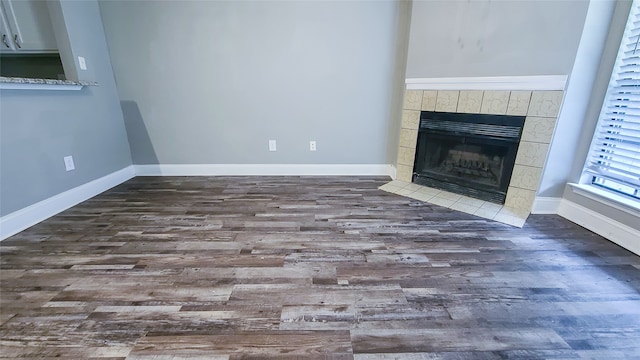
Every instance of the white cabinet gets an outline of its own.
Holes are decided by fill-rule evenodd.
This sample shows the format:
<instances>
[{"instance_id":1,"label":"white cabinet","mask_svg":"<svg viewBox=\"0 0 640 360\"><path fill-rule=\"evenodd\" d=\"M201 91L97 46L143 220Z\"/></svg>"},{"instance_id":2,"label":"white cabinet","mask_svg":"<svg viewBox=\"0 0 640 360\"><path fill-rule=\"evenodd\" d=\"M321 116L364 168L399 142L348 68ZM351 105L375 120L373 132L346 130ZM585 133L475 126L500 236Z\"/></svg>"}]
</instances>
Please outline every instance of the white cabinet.
<instances>
[{"instance_id":1,"label":"white cabinet","mask_svg":"<svg viewBox=\"0 0 640 360\"><path fill-rule=\"evenodd\" d=\"M23 52L32 53L57 52L57 45L50 18L47 4L45 0L2 0L0 4L0 30L2 39L0 39L0 51L5 52Z\"/></svg>"},{"instance_id":2,"label":"white cabinet","mask_svg":"<svg viewBox=\"0 0 640 360\"><path fill-rule=\"evenodd\" d=\"M3 8L0 3L0 47L1 51L10 51L14 50L11 34L10 30L9 30L6 18Z\"/></svg>"}]
</instances>

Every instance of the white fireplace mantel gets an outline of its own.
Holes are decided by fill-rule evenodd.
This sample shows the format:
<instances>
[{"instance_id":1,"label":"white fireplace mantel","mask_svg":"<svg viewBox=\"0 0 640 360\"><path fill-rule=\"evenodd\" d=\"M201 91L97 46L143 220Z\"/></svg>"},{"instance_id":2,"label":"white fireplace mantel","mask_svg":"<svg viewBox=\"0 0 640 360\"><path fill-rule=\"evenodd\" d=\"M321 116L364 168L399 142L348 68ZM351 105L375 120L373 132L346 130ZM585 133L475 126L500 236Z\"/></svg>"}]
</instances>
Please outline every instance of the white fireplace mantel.
<instances>
[{"instance_id":1,"label":"white fireplace mantel","mask_svg":"<svg viewBox=\"0 0 640 360\"><path fill-rule=\"evenodd\" d=\"M407 90L505 90L509 91L514 90L564 90L568 76L564 75L543 75L539 76L511 76L489 77L463 77L429 78L407 78L405 82Z\"/></svg>"}]
</instances>

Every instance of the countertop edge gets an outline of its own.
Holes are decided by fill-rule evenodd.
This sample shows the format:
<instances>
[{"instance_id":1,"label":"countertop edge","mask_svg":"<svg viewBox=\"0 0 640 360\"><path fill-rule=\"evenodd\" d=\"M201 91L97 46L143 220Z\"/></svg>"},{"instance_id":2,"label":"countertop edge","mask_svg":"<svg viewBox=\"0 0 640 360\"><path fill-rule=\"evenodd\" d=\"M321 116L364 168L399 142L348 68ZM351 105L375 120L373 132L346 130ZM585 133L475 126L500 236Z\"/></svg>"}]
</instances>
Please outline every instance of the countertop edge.
<instances>
[{"instance_id":1,"label":"countertop edge","mask_svg":"<svg viewBox=\"0 0 640 360\"><path fill-rule=\"evenodd\" d=\"M17 90L21 89L34 90L79 90L85 86L98 86L98 83L93 81L83 81L47 79L10 77L0 77L0 89L6 89Z\"/></svg>"}]
</instances>

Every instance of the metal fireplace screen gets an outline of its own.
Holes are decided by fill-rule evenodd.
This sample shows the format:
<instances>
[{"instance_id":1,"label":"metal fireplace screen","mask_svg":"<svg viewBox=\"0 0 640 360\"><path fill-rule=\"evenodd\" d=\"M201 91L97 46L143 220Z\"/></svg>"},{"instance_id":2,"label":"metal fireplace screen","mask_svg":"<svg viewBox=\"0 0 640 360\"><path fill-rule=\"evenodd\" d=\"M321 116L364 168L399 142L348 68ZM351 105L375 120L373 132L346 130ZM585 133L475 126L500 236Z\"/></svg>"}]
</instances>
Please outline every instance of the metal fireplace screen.
<instances>
[{"instance_id":1,"label":"metal fireplace screen","mask_svg":"<svg viewBox=\"0 0 640 360\"><path fill-rule=\"evenodd\" d=\"M432 187L496 203L503 204L505 200L525 119L525 116L517 116L434 112L422 111L421 115L413 177L414 183Z\"/></svg>"}]
</instances>

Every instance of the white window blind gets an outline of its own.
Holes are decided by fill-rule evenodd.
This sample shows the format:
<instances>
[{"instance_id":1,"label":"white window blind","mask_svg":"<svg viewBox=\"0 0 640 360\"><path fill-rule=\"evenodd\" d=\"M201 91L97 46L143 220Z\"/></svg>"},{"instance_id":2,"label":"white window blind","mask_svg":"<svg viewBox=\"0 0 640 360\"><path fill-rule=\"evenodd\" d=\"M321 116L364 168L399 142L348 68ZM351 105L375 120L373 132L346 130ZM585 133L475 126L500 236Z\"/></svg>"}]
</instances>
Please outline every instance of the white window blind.
<instances>
[{"instance_id":1,"label":"white window blind","mask_svg":"<svg viewBox=\"0 0 640 360\"><path fill-rule=\"evenodd\" d=\"M589 176L592 184L606 188L635 198L640 200L640 1L636 0L633 3L610 83L591 148L589 161L585 170Z\"/></svg>"}]
</instances>

